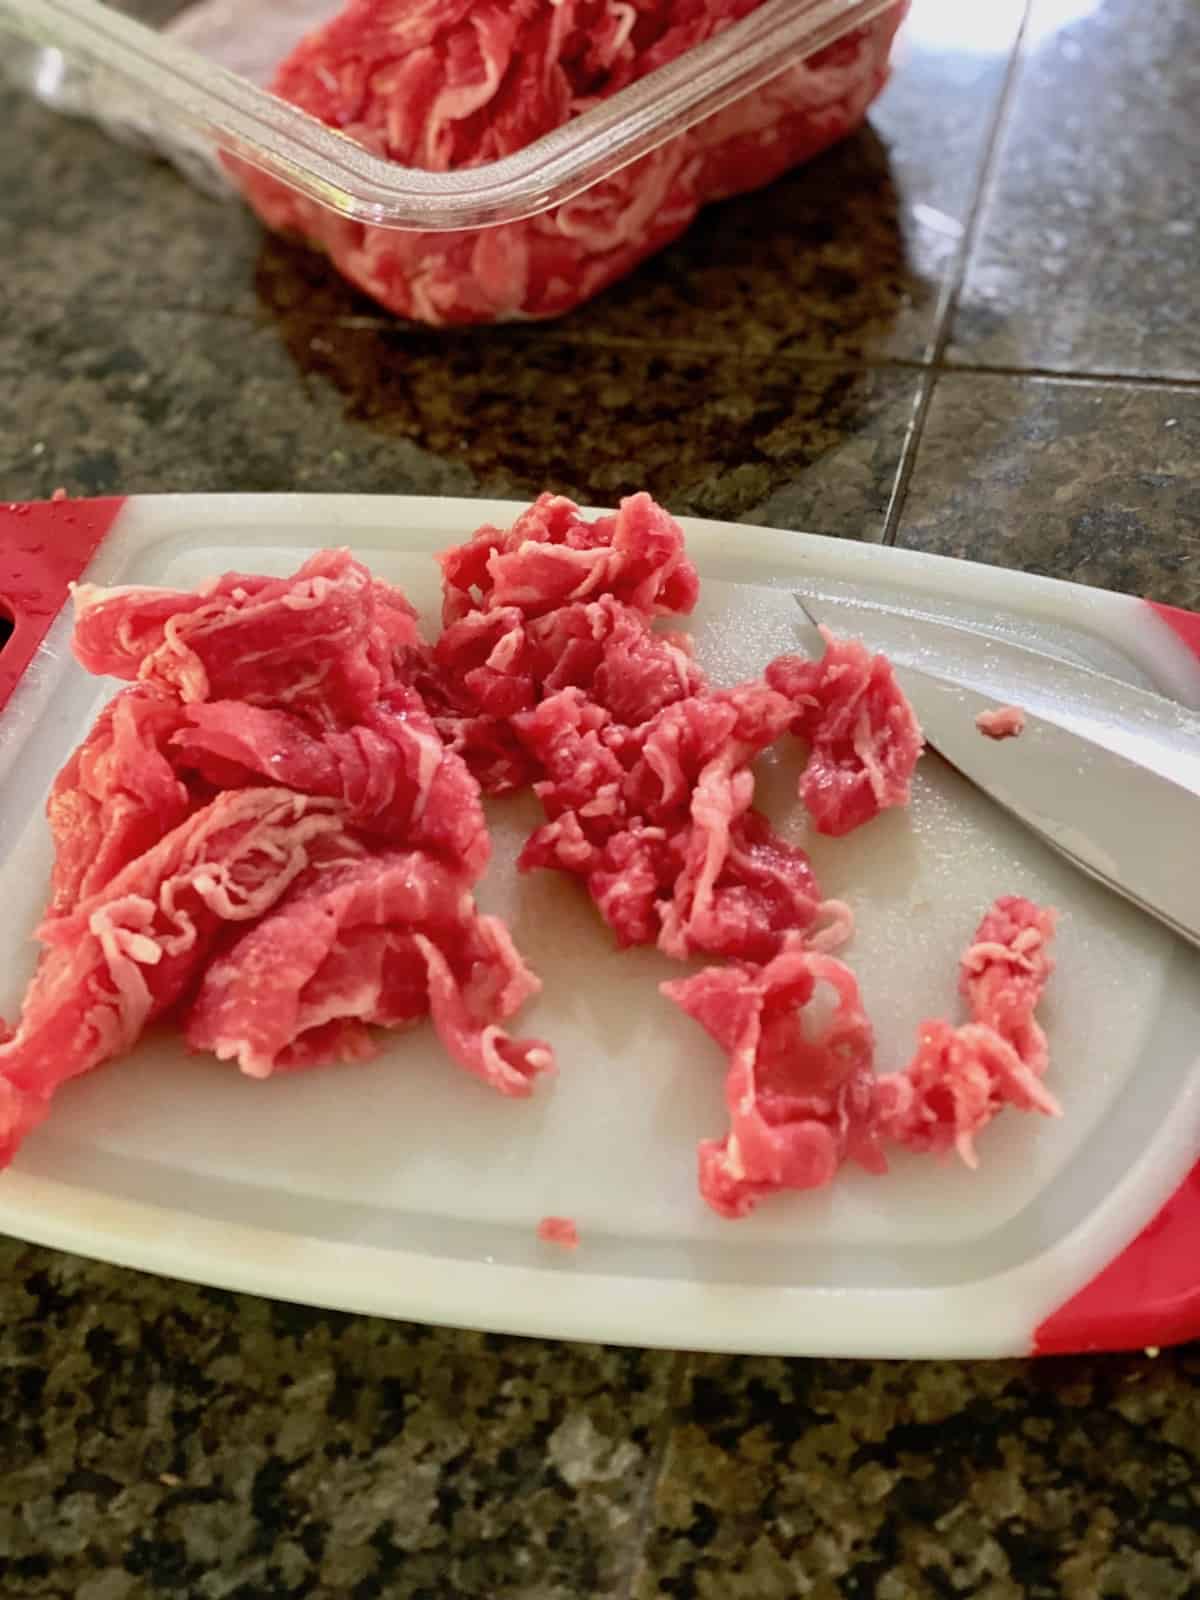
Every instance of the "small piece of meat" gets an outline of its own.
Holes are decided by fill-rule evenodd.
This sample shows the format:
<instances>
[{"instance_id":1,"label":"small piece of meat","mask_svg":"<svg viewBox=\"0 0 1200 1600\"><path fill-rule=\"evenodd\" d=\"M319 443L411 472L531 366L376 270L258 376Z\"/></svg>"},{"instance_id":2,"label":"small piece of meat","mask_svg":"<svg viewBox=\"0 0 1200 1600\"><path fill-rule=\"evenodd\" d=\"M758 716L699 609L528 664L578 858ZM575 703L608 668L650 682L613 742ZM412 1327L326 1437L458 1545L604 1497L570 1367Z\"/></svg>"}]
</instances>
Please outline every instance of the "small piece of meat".
<instances>
[{"instance_id":1,"label":"small piece of meat","mask_svg":"<svg viewBox=\"0 0 1200 1600\"><path fill-rule=\"evenodd\" d=\"M975 1021L992 1027L1016 1049L1026 1067L1040 1078L1048 1066L1048 1045L1034 1013L1054 968L1051 948L1058 916L1053 908L1041 907L1020 896L1009 896L998 899L981 921L973 942L962 956L960 967L960 991Z\"/></svg>"},{"instance_id":2,"label":"small piece of meat","mask_svg":"<svg viewBox=\"0 0 1200 1600\"><path fill-rule=\"evenodd\" d=\"M796 656L779 657L766 668L765 682L790 700L797 711L791 730L810 745L810 757L800 782L800 794L820 833L840 837L874 818L884 809L909 803L911 778L924 743L916 716L896 681L890 663L881 655L870 656L860 641L839 639L822 627L827 650L817 662Z\"/></svg>"},{"instance_id":3,"label":"small piece of meat","mask_svg":"<svg viewBox=\"0 0 1200 1600\"><path fill-rule=\"evenodd\" d=\"M192 592L145 588L99 589L88 584L76 587L74 649L79 660L90 672L159 685L189 705L211 700L236 700L304 715L327 727L360 720L393 681L396 657L419 644L414 612L402 595L379 582L344 549L317 552L291 578L279 579L231 573Z\"/></svg>"},{"instance_id":4,"label":"small piece of meat","mask_svg":"<svg viewBox=\"0 0 1200 1600\"><path fill-rule=\"evenodd\" d=\"M943 1154L954 1148L969 1168L978 1165L973 1140L1005 1104L1054 1116L1061 1114L1057 1102L997 1030L984 1024L968 1023L956 1028L941 1020L921 1024L918 1050L904 1071L881 1077L877 1087L878 1124L884 1136L915 1152Z\"/></svg>"},{"instance_id":5,"label":"small piece of meat","mask_svg":"<svg viewBox=\"0 0 1200 1600\"><path fill-rule=\"evenodd\" d=\"M577 505L565 497L546 493L521 514L509 530L483 526L469 542L439 555L444 577L443 622L447 627L477 608L490 611L512 606L524 618L538 617L572 603L610 596L646 616L689 613L699 593L697 571L686 554L683 534L677 522L645 492L622 499L617 513L588 522Z\"/></svg>"},{"instance_id":6,"label":"small piece of meat","mask_svg":"<svg viewBox=\"0 0 1200 1600\"><path fill-rule=\"evenodd\" d=\"M183 713L174 698L149 686L138 686L116 696L102 711L84 743L75 750L54 781L45 809L55 847L49 916L66 914L80 900L100 890L126 865L186 818L194 803L186 784L176 775L166 751L183 720Z\"/></svg>"},{"instance_id":7,"label":"small piece of meat","mask_svg":"<svg viewBox=\"0 0 1200 1600\"><path fill-rule=\"evenodd\" d=\"M819 1188L832 1182L843 1162L851 1158L875 1173L885 1168L874 1127L873 1035L853 973L841 961L806 948L803 939L794 935L775 958L761 968L734 964L661 985L662 993L698 1022L730 1057L725 1090L730 1130L724 1139L702 1141L698 1151L701 1195L721 1216L744 1217L763 1197L779 1191ZM822 985L831 989L835 1005L829 1020L809 1032L804 1014Z\"/></svg>"},{"instance_id":8,"label":"small piece of meat","mask_svg":"<svg viewBox=\"0 0 1200 1600\"><path fill-rule=\"evenodd\" d=\"M1002 740L1019 736L1025 729L1025 713L1021 708L1014 706L1004 706L980 712L975 719L977 729L986 736L995 740Z\"/></svg>"},{"instance_id":9,"label":"small piece of meat","mask_svg":"<svg viewBox=\"0 0 1200 1600\"><path fill-rule=\"evenodd\" d=\"M223 925L261 918L314 860L353 856L359 850L344 834L342 814L334 803L297 796L285 790L264 788L219 796L125 866L98 892L78 902L69 914L50 918L36 933L45 953L26 995L15 1031L0 1047L0 1166L9 1163L23 1137L43 1119L59 1085L128 1050L150 1022L176 1004L197 978Z\"/></svg>"},{"instance_id":10,"label":"small piece of meat","mask_svg":"<svg viewBox=\"0 0 1200 1600\"><path fill-rule=\"evenodd\" d=\"M555 1216L548 1216L541 1219L537 1228L537 1237L543 1242L569 1250L577 1249L580 1242L577 1224L570 1218Z\"/></svg>"},{"instance_id":11,"label":"small piece of meat","mask_svg":"<svg viewBox=\"0 0 1200 1600\"><path fill-rule=\"evenodd\" d=\"M323 730L288 712L219 700L185 708L186 726L170 741L176 761L226 789L261 782L284 785L299 792L343 800L352 824L389 842L435 851L475 883L486 866L490 845L478 787L458 755L446 750L416 691L394 686L351 729Z\"/></svg>"},{"instance_id":12,"label":"small piece of meat","mask_svg":"<svg viewBox=\"0 0 1200 1600\"><path fill-rule=\"evenodd\" d=\"M537 1076L555 1071L553 1050L541 1039L512 1039L494 1022L483 1022L477 990L493 988L497 969L489 967L489 961L498 960L498 971L522 998L541 985L520 962L504 924L496 917L479 917L463 947L446 952L420 933L415 938L426 964L432 1021L448 1053L466 1070L510 1097L528 1095Z\"/></svg>"},{"instance_id":13,"label":"small piece of meat","mask_svg":"<svg viewBox=\"0 0 1200 1600\"><path fill-rule=\"evenodd\" d=\"M541 1041L511 1040L500 1027L540 987L497 920L480 916L459 877L421 851L386 851L331 869L316 869L256 925L227 947L205 974L185 1024L188 1042L259 1078L332 1059L361 1059L369 1047L366 1027L406 1028L429 1014L452 1057L503 1094L528 1095L535 1075L553 1069L552 1054Z\"/></svg>"},{"instance_id":14,"label":"small piece of meat","mask_svg":"<svg viewBox=\"0 0 1200 1600\"><path fill-rule=\"evenodd\" d=\"M1046 1038L1033 1013L1054 966L1049 953L1056 913L1015 896L997 901L982 920L974 940L962 957L960 987L971 1011L971 1021L955 1029L943 1021L922 1024L916 1056L904 1071L881 1078L877 1086L879 1127L884 1136L913 1150L944 1153L954 1148L969 1167L977 1164L973 1139L1005 1105L1050 1116L1061 1115L1059 1104L1042 1082L1049 1060Z\"/></svg>"}]
</instances>

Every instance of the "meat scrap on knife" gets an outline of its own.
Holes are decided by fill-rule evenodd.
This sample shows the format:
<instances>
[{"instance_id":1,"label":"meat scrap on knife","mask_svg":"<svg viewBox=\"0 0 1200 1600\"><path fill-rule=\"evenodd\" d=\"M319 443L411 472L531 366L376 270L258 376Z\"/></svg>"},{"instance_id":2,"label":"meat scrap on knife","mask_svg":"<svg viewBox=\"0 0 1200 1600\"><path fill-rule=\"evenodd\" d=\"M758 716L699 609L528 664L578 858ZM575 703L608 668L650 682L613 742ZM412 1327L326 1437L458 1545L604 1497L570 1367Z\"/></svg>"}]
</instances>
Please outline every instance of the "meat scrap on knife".
<instances>
[{"instance_id":1,"label":"meat scrap on knife","mask_svg":"<svg viewBox=\"0 0 1200 1600\"><path fill-rule=\"evenodd\" d=\"M1000 706L980 712L975 719L977 729L987 737L996 740L1001 740L1018 736L1024 731L1026 718L1023 709L1015 706Z\"/></svg>"},{"instance_id":2,"label":"meat scrap on knife","mask_svg":"<svg viewBox=\"0 0 1200 1600\"><path fill-rule=\"evenodd\" d=\"M924 1023L910 1064L881 1076L856 978L840 954L854 930L851 907L823 895L807 853L780 837L755 803L755 759L782 740L800 739L809 751L798 793L817 831L836 838L907 802L922 734L885 658L827 633L819 660L783 655L741 685L711 685L671 619L692 611L700 585L677 522L643 493L590 522L568 498L545 494L504 530L489 526L441 556L444 615L437 639L423 640L408 601L342 550L320 551L288 579L229 574L194 591L78 589L75 652L89 670L127 680L55 781L47 806L56 855L39 965L14 1029L0 1032L0 1161L43 1119L58 1085L128 1049L151 1020L172 1018L188 1042L258 1078L376 1055L379 1031L429 1019L453 1061L504 1095L524 1096L555 1063L548 1043L511 1036L506 1025L540 986L500 920L480 913L472 894L490 856L482 798L532 786L545 815L520 854L521 870L549 869L580 880L620 946L655 945L668 956L711 963L662 989L727 1052L728 1132L699 1146L700 1193L719 1214L738 1217L773 1192L827 1185L846 1161L882 1174L891 1147L975 1160L974 1139L1004 1105L1056 1115L1036 1007L1050 971L1054 913L1013 897L996 902L961 961L967 1021ZM809 1024L824 991L835 1003L820 1027Z\"/></svg>"}]
</instances>

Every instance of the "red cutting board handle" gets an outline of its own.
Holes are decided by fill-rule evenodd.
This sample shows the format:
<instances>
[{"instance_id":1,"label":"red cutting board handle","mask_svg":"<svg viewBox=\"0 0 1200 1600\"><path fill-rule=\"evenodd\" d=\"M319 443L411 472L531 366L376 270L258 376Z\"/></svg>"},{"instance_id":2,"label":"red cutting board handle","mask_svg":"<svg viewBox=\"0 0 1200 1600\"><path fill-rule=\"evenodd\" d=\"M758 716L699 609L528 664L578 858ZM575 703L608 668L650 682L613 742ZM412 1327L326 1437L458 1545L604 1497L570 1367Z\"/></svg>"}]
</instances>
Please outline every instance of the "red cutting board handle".
<instances>
[{"instance_id":1,"label":"red cutting board handle","mask_svg":"<svg viewBox=\"0 0 1200 1600\"><path fill-rule=\"evenodd\" d=\"M1082 1289L1040 1325L1034 1335L1034 1353L1047 1354L1171 1345L1200 1337L1200 1161L1158 1213L1126 1249ZM1150 609L1200 658L1200 615L1153 603Z\"/></svg>"},{"instance_id":2,"label":"red cutting board handle","mask_svg":"<svg viewBox=\"0 0 1200 1600\"><path fill-rule=\"evenodd\" d=\"M2 710L68 598L70 584L79 579L112 526L124 502L123 498L0 504L0 611L13 629L0 651L0 706Z\"/></svg>"}]
</instances>

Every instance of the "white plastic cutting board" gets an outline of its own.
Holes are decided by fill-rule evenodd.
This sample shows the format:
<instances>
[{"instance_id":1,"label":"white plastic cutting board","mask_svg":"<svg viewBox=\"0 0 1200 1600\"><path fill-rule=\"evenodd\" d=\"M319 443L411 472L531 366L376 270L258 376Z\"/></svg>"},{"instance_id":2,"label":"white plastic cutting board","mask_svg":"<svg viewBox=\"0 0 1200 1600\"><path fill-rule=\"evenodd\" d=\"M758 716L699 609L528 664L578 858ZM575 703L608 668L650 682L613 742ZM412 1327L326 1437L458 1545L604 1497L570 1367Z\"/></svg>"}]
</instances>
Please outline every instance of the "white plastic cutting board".
<instances>
[{"instance_id":1,"label":"white plastic cutting board","mask_svg":"<svg viewBox=\"0 0 1200 1600\"><path fill-rule=\"evenodd\" d=\"M944 769L924 762L908 815L889 814L845 841L811 840L794 794L795 764L767 760L759 795L783 831L809 842L824 890L854 903L859 927L850 954L878 1033L881 1070L904 1064L923 1016L957 1015L957 958L990 901L1014 891L1061 908L1058 966L1044 1008L1061 1122L1006 1113L979 1140L980 1170L901 1155L883 1180L848 1170L828 1192L780 1197L736 1224L712 1215L695 1191L695 1142L723 1132L723 1056L655 987L681 969L653 952L619 953L580 888L551 874L517 877L512 860L539 813L529 798L491 806L495 857L480 899L505 916L545 987L518 1024L554 1042L561 1072L525 1102L504 1101L450 1065L427 1027L395 1040L377 1062L257 1083L208 1058L189 1058L169 1032L67 1089L0 1185L0 1227L28 1237L154 1270L313 1303L497 1329L695 1347L839 1354L1004 1354L1028 1349L1032 1329L1122 1247L1170 1194L1200 1149L1200 964L1168 935L1075 872ZM1200 673L1166 630L1133 621L1132 602L1012 574L794 535L695 522L686 526L704 586L694 625L700 659L716 680L737 681L798 642L792 586L866 582L882 598L993 627L1200 705ZM226 497L129 500L91 567L93 581L189 586L228 567L285 574L320 544L345 544L435 619L439 584L431 552L516 509L472 501ZM0 721L0 1013L13 1016L34 955L28 938L41 910L51 851L39 810L49 781L113 686L96 684L68 659L66 617ZM547 1212L575 1217L583 1244L569 1256L535 1239L536 1222Z\"/></svg>"}]
</instances>

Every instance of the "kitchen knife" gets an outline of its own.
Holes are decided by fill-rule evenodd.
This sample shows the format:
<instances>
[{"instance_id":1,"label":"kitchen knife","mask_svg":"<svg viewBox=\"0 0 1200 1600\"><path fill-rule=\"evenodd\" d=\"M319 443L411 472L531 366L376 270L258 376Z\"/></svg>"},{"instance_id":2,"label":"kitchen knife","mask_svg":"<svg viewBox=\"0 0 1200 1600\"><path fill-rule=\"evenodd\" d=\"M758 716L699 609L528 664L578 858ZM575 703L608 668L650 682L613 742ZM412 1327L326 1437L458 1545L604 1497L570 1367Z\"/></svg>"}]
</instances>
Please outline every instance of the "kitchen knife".
<instances>
[{"instance_id":1,"label":"kitchen knife","mask_svg":"<svg viewBox=\"0 0 1200 1600\"><path fill-rule=\"evenodd\" d=\"M924 664L917 669L890 654L898 683L912 704L931 750L1081 869L1200 948L1200 791L1024 706L1024 730L1017 738L995 740L982 735L975 724L979 714L1022 702L1019 695L986 692L972 683L928 669L939 659L939 639L944 647L941 658L961 656L964 630L952 624L912 618L912 637ZM798 593L796 602L815 630L819 623L862 638L870 647L869 616L883 609ZM1000 651L1032 657L1035 669L1052 661L1058 673L1087 675L1087 670L1001 640ZM1189 716L1185 711L1177 729L1181 741L1179 770L1189 774L1196 751L1188 746ZM996 641L978 634L980 653L995 656Z\"/></svg>"}]
</instances>

